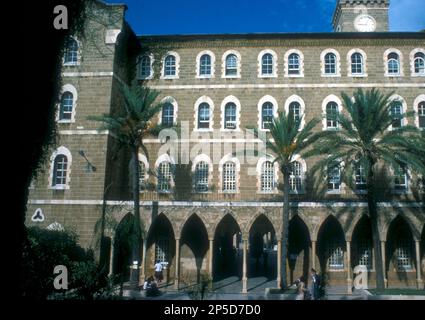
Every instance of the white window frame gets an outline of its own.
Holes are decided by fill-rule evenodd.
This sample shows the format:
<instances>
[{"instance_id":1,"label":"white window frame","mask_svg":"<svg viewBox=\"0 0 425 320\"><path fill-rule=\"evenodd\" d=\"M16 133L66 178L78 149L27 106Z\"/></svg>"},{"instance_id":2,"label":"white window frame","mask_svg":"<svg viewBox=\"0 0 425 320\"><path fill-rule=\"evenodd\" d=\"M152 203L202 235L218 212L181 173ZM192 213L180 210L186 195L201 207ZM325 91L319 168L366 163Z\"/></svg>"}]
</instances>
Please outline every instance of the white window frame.
<instances>
[{"instance_id":1,"label":"white window frame","mask_svg":"<svg viewBox=\"0 0 425 320\"><path fill-rule=\"evenodd\" d=\"M65 84L61 89L60 100L57 106L56 121L59 123L74 123L75 121L76 110L78 97L78 93L76 88L71 84ZM73 104L72 108L71 119L60 119L60 112L62 96L65 92L70 92L73 96Z\"/></svg>"},{"instance_id":2,"label":"white window frame","mask_svg":"<svg viewBox=\"0 0 425 320\"><path fill-rule=\"evenodd\" d=\"M193 177L193 184L192 193L212 193L211 189L213 176L213 163L208 155L204 154L200 154L195 157L195 158L192 163L192 167L191 169ZM208 164L208 191L204 192L196 190L196 167L199 162L204 162Z\"/></svg>"},{"instance_id":3,"label":"white window frame","mask_svg":"<svg viewBox=\"0 0 425 320\"><path fill-rule=\"evenodd\" d=\"M415 57L414 59L415 54L419 53L423 53L425 56L425 49L421 48L415 48L415 49L411 51L410 56L411 73L411 77L425 77L425 71L423 74L417 73L415 73Z\"/></svg>"},{"instance_id":4,"label":"white window frame","mask_svg":"<svg viewBox=\"0 0 425 320\"><path fill-rule=\"evenodd\" d=\"M339 162L340 172L340 176L339 189L328 189L328 176L326 173L326 194L331 194L329 195L336 194L343 194L345 189L345 183L343 182L342 175L343 169L344 171L345 163L342 161ZM328 172L328 168L326 168L326 172Z\"/></svg>"},{"instance_id":5,"label":"white window frame","mask_svg":"<svg viewBox=\"0 0 425 320\"><path fill-rule=\"evenodd\" d=\"M77 62L65 62L65 57L66 49L65 47L64 53L62 57L62 65L65 66L69 67L78 66L81 64L82 51L82 43L78 39L76 36L69 36L76 41L78 46L77 55Z\"/></svg>"},{"instance_id":6,"label":"white window frame","mask_svg":"<svg viewBox=\"0 0 425 320\"><path fill-rule=\"evenodd\" d=\"M396 189L395 186L396 186L395 183L394 178L395 180L395 171L393 167L390 168L391 176L391 192L394 194L404 194L411 193L410 185L411 183L410 182L411 172L409 168L406 169L405 178L405 189ZM400 184L399 184L400 186L402 185Z\"/></svg>"},{"instance_id":7,"label":"white window frame","mask_svg":"<svg viewBox=\"0 0 425 320\"><path fill-rule=\"evenodd\" d=\"M163 103L166 101L174 106L173 110L174 114L174 119L173 117L174 125L178 124L177 123L178 105L177 101L172 97L171 96L167 96L161 100L161 103ZM158 111L158 124L162 124L162 107L159 113Z\"/></svg>"},{"instance_id":8,"label":"white window frame","mask_svg":"<svg viewBox=\"0 0 425 320\"><path fill-rule=\"evenodd\" d=\"M342 112L342 102L340 98L333 94L332 94L330 95L329 95L323 100L322 105L322 131L329 130L338 130L338 124L336 128L328 128L327 125L327 110L326 110L328 103L333 102L335 102L338 106L338 111L340 115Z\"/></svg>"},{"instance_id":9,"label":"white window frame","mask_svg":"<svg viewBox=\"0 0 425 320\"><path fill-rule=\"evenodd\" d=\"M237 132L241 131L240 126L240 118L241 106L240 102L235 96L231 95L229 96L228 96L222 101L221 106L221 120L220 125L221 131L226 132ZM236 106L236 128L234 129L229 129L225 128L225 106L229 103L234 103Z\"/></svg>"},{"instance_id":10,"label":"white window frame","mask_svg":"<svg viewBox=\"0 0 425 320\"><path fill-rule=\"evenodd\" d=\"M421 130L425 130L425 128L420 128L419 123L419 103L424 102L425 102L425 94L420 94L415 100L413 106L415 114L415 126Z\"/></svg>"},{"instance_id":11,"label":"white window frame","mask_svg":"<svg viewBox=\"0 0 425 320\"><path fill-rule=\"evenodd\" d=\"M341 77L341 64L340 55L338 51L334 49L330 48L323 51L322 52L320 57L321 63L321 76L324 77L331 77L329 78L337 77ZM327 54L328 54L331 53L335 55L336 59L335 63L336 73L334 74L328 74L324 71L326 71L325 66L326 66L325 62L325 58Z\"/></svg>"},{"instance_id":12,"label":"white window frame","mask_svg":"<svg viewBox=\"0 0 425 320\"><path fill-rule=\"evenodd\" d=\"M287 116L289 115L289 107L292 102L298 102L300 105L301 110L300 111L300 116L302 116L301 122L300 124L299 131L300 131L304 128L306 120L305 119L305 103L303 99L300 96L296 95L291 95L285 102L285 104L284 109Z\"/></svg>"},{"instance_id":13,"label":"white window frame","mask_svg":"<svg viewBox=\"0 0 425 320\"><path fill-rule=\"evenodd\" d=\"M145 182L145 184L146 185L148 181L149 177L149 161L148 161L146 156L143 154L139 152L138 155L138 161L143 163L145 168L145 171L143 179ZM139 189L141 193L147 190L145 185L144 191ZM140 176L139 178L139 183L140 181ZM140 189L140 186L139 187Z\"/></svg>"},{"instance_id":14,"label":"white window frame","mask_svg":"<svg viewBox=\"0 0 425 320\"><path fill-rule=\"evenodd\" d=\"M215 77L215 55L212 51L208 50L204 50L200 52L199 52L196 58L196 78L199 79L210 79ZM211 71L210 75L201 75L200 73L200 69L201 63L200 65L200 60L203 55L209 55L211 60Z\"/></svg>"},{"instance_id":15,"label":"white window frame","mask_svg":"<svg viewBox=\"0 0 425 320\"><path fill-rule=\"evenodd\" d=\"M305 184L305 179L307 170L307 166L306 161L298 154L294 154L291 160L291 162L297 161L300 164L301 168L301 190L291 190L290 188L290 194L305 194L306 187Z\"/></svg>"},{"instance_id":16,"label":"white window frame","mask_svg":"<svg viewBox=\"0 0 425 320\"><path fill-rule=\"evenodd\" d=\"M362 184L358 183L357 184L356 177L358 176L357 174L357 170L358 166L360 166L363 168L363 172L365 169L363 165L362 167L361 164L357 162L358 163L354 163L354 168L353 172L354 176L354 184L355 188L354 193L359 194L367 194L367 189L358 189L357 186ZM364 185L367 185L367 177L365 174L365 180ZM366 174L365 171L364 173Z\"/></svg>"},{"instance_id":17,"label":"white window frame","mask_svg":"<svg viewBox=\"0 0 425 320\"><path fill-rule=\"evenodd\" d=\"M262 188L262 183L261 179L262 173L262 167L265 162L272 162L276 159L273 156L267 155L266 156L260 157L257 163L256 169L257 177L257 193L260 194L278 194L279 192L278 188L279 174L279 166L277 162L276 161L273 165L274 169L274 186L273 190L269 191L263 191Z\"/></svg>"},{"instance_id":18,"label":"white window frame","mask_svg":"<svg viewBox=\"0 0 425 320\"><path fill-rule=\"evenodd\" d=\"M284 58L284 76L286 77L293 78L297 78L304 77L304 56L302 52L300 50L296 49L290 49L285 53ZM294 53L298 54L299 58L299 74L289 74L289 56Z\"/></svg>"},{"instance_id":19,"label":"white window frame","mask_svg":"<svg viewBox=\"0 0 425 320\"><path fill-rule=\"evenodd\" d=\"M359 78L367 77L368 75L367 70L367 56L365 52L361 49L357 48L351 50L347 53L348 77L355 77L353 78L361 77ZM359 53L362 55L363 59L363 73L361 74L354 74L352 73L352 69L351 58L353 54L358 53Z\"/></svg>"},{"instance_id":20,"label":"white window frame","mask_svg":"<svg viewBox=\"0 0 425 320\"><path fill-rule=\"evenodd\" d=\"M180 63L180 56L177 52L173 51L168 51L164 56L162 60L161 77L159 78L167 80L170 79L179 79ZM165 59L170 55L175 57L176 65L176 71L175 75L165 75Z\"/></svg>"},{"instance_id":21,"label":"white window frame","mask_svg":"<svg viewBox=\"0 0 425 320\"><path fill-rule=\"evenodd\" d=\"M402 113L405 114L407 113L407 104L405 99L399 95L395 94L391 96L389 100L392 101L397 100L401 102L402 108ZM405 126L409 123L407 118L409 117L405 116L401 119L401 127ZM396 130L392 128L392 125L388 127L388 128L389 131Z\"/></svg>"},{"instance_id":22,"label":"white window frame","mask_svg":"<svg viewBox=\"0 0 425 320\"><path fill-rule=\"evenodd\" d=\"M238 194L240 191L239 185L240 175L240 163L237 157L236 157L231 154L228 154L222 158L219 163L219 173L220 177L219 182L219 188L218 192L224 194ZM223 191L223 183L224 185L223 176L223 167L225 163L229 162L229 161L234 163L236 172L235 170L236 178L235 176L236 186L236 190L231 192L227 191Z\"/></svg>"},{"instance_id":23,"label":"white window frame","mask_svg":"<svg viewBox=\"0 0 425 320\"><path fill-rule=\"evenodd\" d=\"M388 48L384 53L383 57L384 63L385 77L402 77L404 76L403 65L403 55L401 51L397 49L393 48ZM389 61L388 56L392 53L394 53L398 55L398 61L399 73L395 74L396 73L389 73L388 63Z\"/></svg>"},{"instance_id":24,"label":"white window frame","mask_svg":"<svg viewBox=\"0 0 425 320\"><path fill-rule=\"evenodd\" d=\"M154 72L153 68L154 58L153 54L144 54L137 57L137 64L138 68L137 73L138 79L145 80L149 80L153 78ZM141 59L146 56L150 58L150 75L148 76L142 76L141 73Z\"/></svg>"},{"instance_id":25,"label":"white window frame","mask_svg":"<svg viewBox=\"0 0 425 320\"><path fill-rule=\"evenodd\" d=\"M158 184L159 182L158 175L156 175L155 179L156 185L156 192L159 193L165 194L172 193L175 185L173 173L174 168L176 163L173 157L167 154L162 154L162 155L158 157L155 163L155 172L157 173L159 168L159 165L164 162L168 162L170 166L171 181L170 182L170 189L167 191L163 191L158 189Z\"/></svg>"},{"instance_id":26,"label":"white window frame","mask_svg":"<svg viewBox=\"0 0 425 320\"><path fill-rule=\"evenodd\" d=\"M258 63L258 78L277 78L278 76L278 57L275 51L270 49L266 49L259 52L257 59ZM273 61L272 68L272 73L270 74L262 74L262 59L265 54L271 54L272 56Z\"/></svg>"},{"instance_id":27,"label":"white window frame","mask_svg":"<svg viewBox=\"0 0 425 320\"><path fill-rule=\"evenodd\" d=\"M259 101L257 105L258 115L258 129L259 131L268 132L271 130L269 129L263 129L262 126L262 108L264 103L268 102L272 104L273 106L273 117L277 119L278 113L278 103L276 99L270 95L264 95Z\"/></svg>"},{"instance_id":28,"label":"white window frame","mask_svg":"<svg viewBox=\"0 0 425 320\"><path fill-rule=\"evenodd\" d=\"M241 55L238 51L234 50L227 50L222 56L222 78L230 79L241 78ZM226 75L226 59L229 54L234 54L237 58L237 74L235 75Z\"/></svg>"},{"instance_id":29,"label":"white window frame","mask_svg":"<svg viewBox=\"0 0 425 320\"><path fill-rule=\"evenodd\" d=\"M197 99L197 100L194 105L194 127L193 131L198 132L209 132L213 131L214 121L214 105L213 100L209 97L205 95ZM210 115L209 128L198 128L198 120L199 106L203 103L207 103L209 106L210 111Z\"/></svg>"},{"instance_id":30,"label":"white window frame","mask_svg":"<svg viewBox=\"0 0 425 320\"><path fill-rule=\"evenodd\" d=\"M57 190L69 190L70 188L70 179L72 160L72 156L70 151L65 146L61 146L55 150L52 154L50 158L50 170L48 182L48 189ZM52 185L53 181L55 167L54 169L55 158L59 155L64 155L67 159L66 181L66 182L67 183L63 184Z\"/></svg>"}]
</instances>

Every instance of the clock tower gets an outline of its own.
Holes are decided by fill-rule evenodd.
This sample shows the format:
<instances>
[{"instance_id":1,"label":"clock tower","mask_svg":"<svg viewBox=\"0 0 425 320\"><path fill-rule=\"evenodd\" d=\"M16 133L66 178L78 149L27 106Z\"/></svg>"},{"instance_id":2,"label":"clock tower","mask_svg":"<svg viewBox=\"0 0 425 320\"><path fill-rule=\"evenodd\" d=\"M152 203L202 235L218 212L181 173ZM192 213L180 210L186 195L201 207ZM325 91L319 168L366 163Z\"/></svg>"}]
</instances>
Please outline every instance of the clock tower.
<instances>
[{"instance_id":1,"label":"clock tower","mask_svg":"<svg viewBox=\"0 0 425 320\"><path fill-rule=\"evenodd\" d=\"M337 4L333 18L333 27L335 32L386 32L389 30L388 15L390 0L337 0Z\"/></svg>"}]
</instances>

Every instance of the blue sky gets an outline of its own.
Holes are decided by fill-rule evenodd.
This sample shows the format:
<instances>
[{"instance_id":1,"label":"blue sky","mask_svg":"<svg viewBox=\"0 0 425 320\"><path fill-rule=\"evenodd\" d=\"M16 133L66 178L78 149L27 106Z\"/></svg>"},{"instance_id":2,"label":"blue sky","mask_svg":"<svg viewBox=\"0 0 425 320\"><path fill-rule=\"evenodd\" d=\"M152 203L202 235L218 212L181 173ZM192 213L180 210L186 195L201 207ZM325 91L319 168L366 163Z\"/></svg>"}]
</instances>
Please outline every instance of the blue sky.
<instances>
[{"instance_id":1,"label":"blue sky","mask_svg":"<svg viewBox=\"0 0 425 320\"><path fill-rule=\"evenodd\" d=\"M126 18L137 35L158 34L197 34L220 33L302 32L332 32L331 19L337 0L207 0L105 0L109 3L126 3L128 7ZM391 0L390 13L390 31L417 31L425 28L425 0Z\"/></svg>"}]
</instances>

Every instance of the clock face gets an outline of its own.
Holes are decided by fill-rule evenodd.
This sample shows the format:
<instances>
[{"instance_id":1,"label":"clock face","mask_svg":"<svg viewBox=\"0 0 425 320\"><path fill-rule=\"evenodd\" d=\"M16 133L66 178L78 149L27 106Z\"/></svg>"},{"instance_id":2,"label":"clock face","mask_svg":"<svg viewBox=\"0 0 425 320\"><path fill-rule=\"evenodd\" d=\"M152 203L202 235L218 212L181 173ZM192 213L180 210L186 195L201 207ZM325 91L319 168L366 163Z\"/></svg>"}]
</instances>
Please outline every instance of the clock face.
<instances>
[{"instance_id":1,"label":"clock face","mask_svg":"<svg viewBox=\"0 0 425 320\"><path fill-rule=\"evenodd\" d=\"M367 15L361 15L357 17L354 22L355 29L361 32L372 32L376 30L376 22L371 16Z\"/></svg>"}]
</instances>

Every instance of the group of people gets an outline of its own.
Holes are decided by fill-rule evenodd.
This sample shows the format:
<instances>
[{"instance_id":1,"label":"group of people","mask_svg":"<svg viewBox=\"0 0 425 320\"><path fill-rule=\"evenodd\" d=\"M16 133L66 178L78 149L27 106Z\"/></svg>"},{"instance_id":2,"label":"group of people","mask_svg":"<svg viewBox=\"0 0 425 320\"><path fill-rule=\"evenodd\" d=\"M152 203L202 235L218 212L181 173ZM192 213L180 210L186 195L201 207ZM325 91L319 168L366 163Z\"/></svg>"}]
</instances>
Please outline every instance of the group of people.
<instances>
[{"instance_id":1,"label":"group of people","mask_svg":"<svg viewBox=\"0 0 425 320\"><path fill-rule=\"evenodd\" d=\"M295 283L297 287L297 293L296 300L317 300L321 298L321 291L322 285L321 280L315 269L312 268L310 274L310 287L308 288L307 289L306 284L305 277L303 276L296 280Z\"/></svg>"},{"instance_id":2,"label":"group of people","mask_svg":"<svg viewBox=\"0 0 425 320\"><path fill-rule=\"evenodd\" d=\"M158 284L162 282L163 278L163 266L160 261L157 261L155 265L154 266L155 274L155 278L152 276L148 277L144 283L143 288L146 292L147 297L148 296L157 296L161 293L160 292L158 288Z\"/></svg>"}]
</instances>

